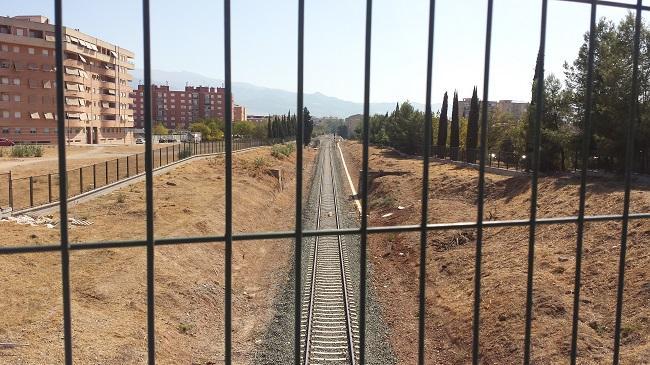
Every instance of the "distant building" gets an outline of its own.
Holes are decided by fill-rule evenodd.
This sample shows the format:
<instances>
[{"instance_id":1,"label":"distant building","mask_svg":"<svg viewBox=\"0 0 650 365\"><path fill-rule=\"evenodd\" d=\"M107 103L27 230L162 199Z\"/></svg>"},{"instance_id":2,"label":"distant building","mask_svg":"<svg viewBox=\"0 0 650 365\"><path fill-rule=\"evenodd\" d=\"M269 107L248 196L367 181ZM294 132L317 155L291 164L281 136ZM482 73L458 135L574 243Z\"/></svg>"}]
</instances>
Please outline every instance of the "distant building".
<instances>
[{"instance_id":1,"label":"distant building","mask_svg":"<svg viewBox=\"0 0 650 365\"><path fill-rule=\"evenodd\" d=\"M269 118L269 116L259 115L246 115L246 120L252 122L257 123L268 122Z\"/></svg>"},{"instance_id":2,"label":"distant building","mask_svg":"<svg viewBox=\"0 0 650 365\"><path fill-rule=\"evenodd\" d=\"M350 136L355 135L357 127L361 125L363 121L363 115L361 114L356 114L354 115L348 116L345 120L345 124L348 130L349 137Z\"/></svg>"},{"instance_id":3,"label":"distant building","mask_svg":"<svg viewBox=\"0 0 650 365\"><path fill-rule=\"evenodd\" d=\"M233 121L237 122L240 121L245 121L247 120L246 109L244 106L240 105L234 105L233 108Z\"/></svg>"},{"instance_id":4,"label":"distant building","mask_svg":"<svg viewBox=\"0 0 650 365\"><path fill-rule=\"evenodd\" d=\"M497 110L501 113L506 113L512 115L514 118L519 119L527 112L530 103L524 102L518 102L511 100L500 100L497 105Z\"/></svg>"},{"instance_id":5,"label":"distant building","mask_svg":"<svg viewBox=\"0 0 650 365\"><path fill-rule=\"evenodd\" d=\"M65 133L68 143L81 144L132 143L133 137L133 110L129 83L132 79L130 72L134 67L133 52L70 28L63 27L65 110ZM0 137L26 143L57 143L57 119L54 25L50 24L47 16L29 16L0 17Z\"/></svg>"},{"instance_id":6,"label":"distant building","mask_svg":"<svg viewBox=\"0 0 650 365\"><path fill-rule=\"evenodd\" d=\"M495 112L506 113L510 114L515 118L519 120L526 112L530 103L524 102L518 102L511 100L500 100L498 101L488 101L488 114ZM469 116L471 105L471 98L464 98L458 102L459 110L459 117L464 118L468 118ZM451 110L451 104L448 109Z\"/></svg>"},{"instance_id":7,"label":"distant building","mask_svg":"<svg viewBox=\"0 0 650 365\"><path fill-rule=\"evenodd\" d=\"M161 123L171 130L187 129L191 123L199 119L212 118L224 119L225 113L225 88L220 88L200 86L196 87L186 86L184 90L170 90L169 86L152 85L152 118L155 123ZM141 129L144 125L144 85L139 85L137 90L133 91L133 96L135 108L135 126Z\"/></svg>"}]
</instances>

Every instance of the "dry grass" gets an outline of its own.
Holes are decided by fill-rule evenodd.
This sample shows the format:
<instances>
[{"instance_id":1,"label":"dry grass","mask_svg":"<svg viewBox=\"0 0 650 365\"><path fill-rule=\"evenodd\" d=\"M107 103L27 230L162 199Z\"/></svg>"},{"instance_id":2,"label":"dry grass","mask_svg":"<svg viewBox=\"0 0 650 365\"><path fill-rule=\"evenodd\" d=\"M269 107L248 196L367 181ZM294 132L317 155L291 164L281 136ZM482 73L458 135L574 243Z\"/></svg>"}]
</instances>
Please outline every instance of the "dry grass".
<instances>
[{"instance_id":1,"label":"dry grass","mask_svg":"<svg viewBox=\"0 0 650 365\"><path fill-rule=\"evenodd\" d=\"M146 257L144 248L74 251L71 255L71 278L74 353L76 364L139 364L146 361ZM155 285L157 358L159 364L206 364L223 362L223 300L224 266L223 243L157 247L155 253ZM59 253L0 256L0 275L5 278L0 284L0 333L0 341L26 345L0 351L0 362L15 364L59 364L63 361L61 309L60 258ZM290 269L292 247L289 241L272 241L236 243L233 252L234 357L236 363L247 363L256 342L273 316L272 306L275 295ZM195 161L154 179L156 237L172 237L222 234L224 218L224 167L221 159ZM295 190L294 159L277 160L271 157L269 147L234 156L234 232L249 230L277 230L290 228L293 222L291 215ZM112 194L71 208L70 216L95 222L91 226L70 228L71 242L140 239L145 238L145 218L144 183L138 183ZM1 223L5 237L3 245L52 243L58 240L58 230ZM254 161L259 158L267 159L269 167L283 168L286 187L281 193L271 175L256 171ZM308 175L316 152L305 150L305 170Z\"/></svg>"},{"instance_id":2,"label":"dry grass","mask_svg":"<svg viewBox=\"0 0 650 365\"><path fill-rule=\"evenodd\" d=\"M428 238L427 277L427 323L426 328L427 362L438 364L465 364L471 361L473 286L476 235L474 230L431 231ZM481 357L484 364L519 364L523 356L524 319L528 245L528 228L487 228L484 233L481 320ZM534 285L533 360L540 364L567 363L569 358L575 261L576 227L573 223L550 226L539 226L537 232ZM611 363L620 237L620 222L587 223L585 234L579 332L579 362L583 364ZM371 235L369 242L375 281L383 307L384 317L392 328L391 342L401 364L416 363L417 347L413 341L417 337L419 250L419 234ZM629 232L621 361L628 364L643 364L650 358L650 257L649 253L650 221L632 221ZM407 172L402 176L384 176L373 180L370 189L370 225L419 223L420 211L422 161L415 159L403 158L389 150L371 148L370 169ZM477 170L432 162L430 178L430 222L475 221ZM485 220L527 219L530 206L530 186L528 177L509 177L487 174ZM546 217L573 215L577 213L579 181L572 175L540 178L539 216ZM606 178L591 178L588 187L587 214L618 214L622 212L623 192L622 183ZM647 185L633 187L632 211L650 212L650 196ZM357 179L361 153L359 143L345 142L346 158ZM393 213L391 217L381 218L385 213Z\"/></svg>"}]
</instances>

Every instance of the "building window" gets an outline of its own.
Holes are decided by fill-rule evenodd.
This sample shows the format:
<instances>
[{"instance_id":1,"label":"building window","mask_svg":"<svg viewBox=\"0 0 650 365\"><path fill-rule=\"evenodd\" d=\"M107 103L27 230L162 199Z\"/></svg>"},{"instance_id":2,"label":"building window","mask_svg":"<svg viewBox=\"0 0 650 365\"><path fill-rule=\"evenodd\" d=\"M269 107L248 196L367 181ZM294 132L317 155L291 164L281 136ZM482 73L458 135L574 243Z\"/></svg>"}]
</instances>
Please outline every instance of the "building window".
<instances>
[{"instance_id":1,"label":"building window","mask_svg":"<svg viewBox=\"0 0 650 365\"><path fill-rule=\"evenodd\" d=\"M30 130L30 134L36 134L36 128L31 128Z\"/></svg>"},{"instance_id":2,"label":"building window","mask_svg":"<svg viewBox=\"0 0 650 365\"><path fill-rule=\"evenodd\" d=\"M35 54L35 49L30 47L28 49L28 53L32 55Z\"/></svg>"},{"instance_id":3,"label":"building window","mask_svg":"<svg viewBox=\"0 0 650 365\"><path fill-rule=\"evenodd\" d=\"M15 128L14 131L15 134L21 134L21 128Z\"/></svg>"},{"instance_id":4,"label":"building window","mask_svg":"<svg viewBox=\"0 0 650 365\"><path fill-rule=\"evenodd\" d=\"M8 60L3 60L5 59L1 60L0 61L0 68L5 69L7 69L11 67L11 62Z\"/></svg>"},{"instance_id":5,"label":"building window","mask_svg":"<svg viewBox=\"0 0 650 365\"><path fill-rule=\"evenodd\" d=\"M3 93L1 94L0 95L0 100L3 101L9 101L10 97L9 98L9 94Z\"/></svg>"},{"instance_id":6,"label":"building window","mask_svg":"<svg viewBox=\"0 0 650 365\"><path fill-rule=\"evenodd\" d=\"M21 112L18 111L14 113L14 117L17 119L20 119L21 117Z\"/></svg>"},{"instance_id":7,"label":"building window","mask_svg":"<svg viewBox=\"0 0 650 365\"><path fill-rule=\"evenodd\" d=\"M31 113L30 114L30 118L33 119L40 119L40 114L37 112L33 112Z\"/></svg>"},{"instance_id":8,"label":"building window","mask_svg":"<svg viewBox=\"0 0 650 365\"><path fill-rule=\"evenodd\" d=\"M47 134L49 133L49 128L44 128L43 131L46 135Z\"/></svg>"},{"instance_id":9,"label":"building window","mask_svg":"<svg viewBox=\"0 0 650 365\"><path fill-rule=\"evenodd\" d=\"M16 35L20 36L24 36L24 30L20 28L17 28L16 31Z\"/></svg>"},{"instance_id":10,"label":"building window","mask_svg":"<svg viewBox=\"0 0 650 365\"><path fill-rule=\"evenodd\" d=\"M10 114L9 111L3 111L2 113L2 117L5 118L9 118Z\"/></svg>"},{"instance_id":11,"label":"building window","mask_svg":"<svg viewBox=\"0 0 650 365\"><path fill-rule=\"evenodd\" d=\"M45 56L49 56L49 51L47 49L43 49L42 51L42 55Z\"/></svg>"},{"instance_id":12,"label":"building window","mask_svg":"<svg viewBox=\"0 0 650 365\"><path fill-rule=\"evenodd\" d=\"M19 95L14 95L14 101L16 102L20 102L21 100L21 96Z\"/></svg>"},{"instance_id":13,"label":"building window","mask_svg":"<svg viewBox=\"0 0 650 365\"><path fill-rule=\"evenodd\" d=\"M13 84L16 85L20 86L19 85L21 84L20 79L16 78L13 80Z\"/></svg>"},{"instance_id":14,"label":"building window","mask_svg":"<svg viewBox=\"0 0 650 365\"><path fill-rule=\"evenodd\" d=\"M8 45L4 44L3 43L0 47L1 50L5 52L8 52L9 50Z\"/></svg>"},{"instance_id":15,"label":"building window","mask_svg":"<svg viewBox=\"0 0 650 365\"><path fill-rule=\"evenodd\" d=\"M13 46L13 51L14 53L18 53L20 52L20 48L17 46Z\"/></svg>"},{"instance_id":16,"label":"building window","mask_svg":"<svg viewBox=\"0 0 650 365\"><path fill-rule=\"evenodd\" d=\"M1 78L0 79L0 83L3 84L9 84L9 79L7 77L3 77Z\"/></svg>"},{"instance_id":17,"label":"building window","mask_svg":"<svg viewBox=\"0 0 650 365\"><path fill-rule=\"evenodd\" d=\"M3 127L2 129L2 133L4 134L8 134L9 132L9 128Z\"/></svg>"}]
</instances>

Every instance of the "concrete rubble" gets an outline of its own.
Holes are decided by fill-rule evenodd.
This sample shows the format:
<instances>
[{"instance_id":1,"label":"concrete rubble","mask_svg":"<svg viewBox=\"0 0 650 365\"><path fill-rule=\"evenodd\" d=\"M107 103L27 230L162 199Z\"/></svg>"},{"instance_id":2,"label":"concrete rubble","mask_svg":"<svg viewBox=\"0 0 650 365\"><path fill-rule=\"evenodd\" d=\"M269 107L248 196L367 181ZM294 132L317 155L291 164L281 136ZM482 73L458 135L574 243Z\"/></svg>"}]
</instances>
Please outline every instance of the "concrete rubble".
<instances>
[{"instance_id":1,"label":"concrete rubble","mask_svg":"<svg viewBox=\"0 0 650 365\"><path fill-rule=\"evenodd\" d=\"M11 216L0 219L0 222L10 222L15 223L21 225L40 226L44 226L48 228L54 228L59 222L51 217L53 216L44 216L34 217L27 215L20 215L18 216ZM69 218L68 221L71 225L78 226L88 226L93 224L93 222L81 219L73 218Z\"/></svg>"}]
</instances>

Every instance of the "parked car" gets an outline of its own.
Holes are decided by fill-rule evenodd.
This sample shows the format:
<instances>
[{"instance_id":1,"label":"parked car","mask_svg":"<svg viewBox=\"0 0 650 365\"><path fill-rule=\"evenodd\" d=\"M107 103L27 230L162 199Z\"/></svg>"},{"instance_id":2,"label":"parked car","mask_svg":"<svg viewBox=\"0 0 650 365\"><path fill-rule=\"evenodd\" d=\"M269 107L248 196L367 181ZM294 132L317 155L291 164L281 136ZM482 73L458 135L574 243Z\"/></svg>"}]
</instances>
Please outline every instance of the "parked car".
<instances>
[{"instance_id":1,"label":"parked car","mask_svg":"<svg viewBox=\"0 0 650 365\"><path fill-rule=\"evenodd\" d=\"M15 145L14 141L12 141L8 139L4 138L0 138L0 146L13 146Z\"/></svg>"},{"instance_id":2,"label":"parked car","mask_svg":"<svg viewBox=\"0 0 650 365\"><path fill-rule=\"evenodd\" d=\"M144 139L142 138L136 138L135 143L138 144L144 144Z\"/></svg>"}]
</instances>

